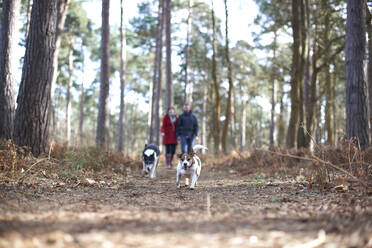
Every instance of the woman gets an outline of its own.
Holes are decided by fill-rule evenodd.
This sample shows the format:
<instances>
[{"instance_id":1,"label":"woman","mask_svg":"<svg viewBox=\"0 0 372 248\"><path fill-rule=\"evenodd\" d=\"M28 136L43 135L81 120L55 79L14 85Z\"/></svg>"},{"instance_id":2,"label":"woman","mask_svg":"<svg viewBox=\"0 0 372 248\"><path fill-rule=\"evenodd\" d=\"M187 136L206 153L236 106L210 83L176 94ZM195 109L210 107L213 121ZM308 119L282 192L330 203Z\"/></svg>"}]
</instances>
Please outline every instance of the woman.
<instances>
[{"instance_id":1,"label":"woman","mask_svg":"<svg viewBox=\"0 0 372 248\"><path fill-rule=\"evenodd\" d=\"M174 155L176 151L177 140L175 131L176 129L176 125L178 118L179 117L175 115L175 108L173 107L169 107L166 115L162 118L161 134L163 137L163 144L165 145L166 151L165 158L166 156L166 168L168 169L172 167L173 165L172 161Z\"/></svg>"}]
</instances>

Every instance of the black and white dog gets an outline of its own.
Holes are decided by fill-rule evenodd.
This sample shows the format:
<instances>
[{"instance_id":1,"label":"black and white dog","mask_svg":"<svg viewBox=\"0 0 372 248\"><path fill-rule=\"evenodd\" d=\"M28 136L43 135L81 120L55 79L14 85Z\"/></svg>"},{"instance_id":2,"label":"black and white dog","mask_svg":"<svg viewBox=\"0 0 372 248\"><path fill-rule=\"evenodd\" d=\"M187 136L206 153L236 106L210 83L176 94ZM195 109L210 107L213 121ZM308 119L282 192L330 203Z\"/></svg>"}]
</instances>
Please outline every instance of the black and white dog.
<instances>
[{"instance_id":1,"label":"black and white dog","mask_svg":"<svg viewBox=\"0 0 372 248\"><path fill-rule=\"evenodd\" d=\"M201 162L200 158L196 155L195 151L203 149L208 150L208 148L202 145L195 145L194 147L189 149L188 153L184 154L179 154L179 161L177 167L177 169L176 184L179 189L180 185L180 182L181 176L185 176L185 185L188 186L189 184L189 178L191 179L191 183L190 188L192 191L194 189L201 172Z\"/></svg>"},{"instance_id":2,"label":"black and white dog","mask_svg":"<svg viewBox=\"0 0 372 248\"><path fill-rule=\"evenodd\" d=\"M159 155L160 155L160 151L158 146L154 144L146 144L144 149L143 151L142 158L143 166L142 175L144 176L149 174L151 179L156 177L156 171L158 163Z\"/></svg>"}]
</instances>

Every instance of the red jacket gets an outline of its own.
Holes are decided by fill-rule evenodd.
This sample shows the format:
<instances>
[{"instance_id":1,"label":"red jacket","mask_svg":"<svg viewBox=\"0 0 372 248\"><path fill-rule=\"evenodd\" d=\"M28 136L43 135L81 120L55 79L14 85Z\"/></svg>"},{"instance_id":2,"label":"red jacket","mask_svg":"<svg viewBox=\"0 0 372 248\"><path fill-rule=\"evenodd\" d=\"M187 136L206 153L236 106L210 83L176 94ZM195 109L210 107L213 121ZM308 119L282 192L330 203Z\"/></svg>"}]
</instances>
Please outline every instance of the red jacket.
<instances>
[{"instance_id":1,"label":"red jacket","mask_svg":"<svg viewBox=\"0 0 372 248\"><path fill-rule=\"evenodd\" d=\"M172 124L169 116L168 114L163 117L161 129L161 133L164 133L163 139L163 143L164 145L169 144L178 144L175 132L176 128L177 120L178 120L178 116L177 115L175 121L172 126Z\"/></svg>"}]
</instances>

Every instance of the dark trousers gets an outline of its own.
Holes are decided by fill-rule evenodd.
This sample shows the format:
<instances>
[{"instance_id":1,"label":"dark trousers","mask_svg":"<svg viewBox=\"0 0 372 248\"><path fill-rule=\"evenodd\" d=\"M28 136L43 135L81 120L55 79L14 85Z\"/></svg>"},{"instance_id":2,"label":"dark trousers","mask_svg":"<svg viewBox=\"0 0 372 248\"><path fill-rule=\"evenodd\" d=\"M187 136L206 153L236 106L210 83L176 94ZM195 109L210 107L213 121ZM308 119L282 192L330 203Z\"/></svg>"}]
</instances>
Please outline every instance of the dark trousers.
<instances>
[{"instance_id":1,"label":"dark trousers","mask_svg":"<svg viewBox=\"0 0 372 248\"><path fill-rule=\"evenodd\" d=\"M176 150L176 144L166 144L165 146L166 150L166 154L173 154L171 155L175 154Z\"/></svg>"}]
</instances>

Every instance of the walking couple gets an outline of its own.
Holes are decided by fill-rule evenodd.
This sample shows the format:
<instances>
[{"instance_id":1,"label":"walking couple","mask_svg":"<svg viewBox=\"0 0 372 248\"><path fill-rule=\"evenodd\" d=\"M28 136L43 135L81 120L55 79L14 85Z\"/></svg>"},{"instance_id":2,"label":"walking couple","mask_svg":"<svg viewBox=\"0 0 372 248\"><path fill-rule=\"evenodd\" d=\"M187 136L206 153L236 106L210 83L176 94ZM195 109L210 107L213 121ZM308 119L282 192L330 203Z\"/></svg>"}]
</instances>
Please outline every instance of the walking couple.
<instances>
[{"instance_id":1,"label":"walking couple","mask_svg":"<svg viewBox=\"0 0 372 248\"><path fill-rule=\"evenodd\" d=\"M166 159L166 168L169 169L173 166L173 157L176 152L176 147L179 140L181 143L181 153L187 153L188 149L192 147L195 139L197 143L199 139L198 134L198 124L197 119L190 109L190 104L186 103L182 106L184 111L179 117L175 113L175 108L173 107L168 108L167 113L162 119L161 134L163 137L163 144L165 145L166 151L165 157Z\"/></svg>"}]
</instances>

